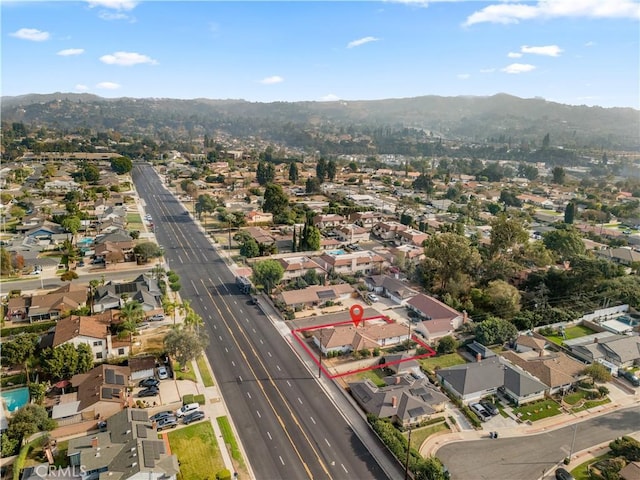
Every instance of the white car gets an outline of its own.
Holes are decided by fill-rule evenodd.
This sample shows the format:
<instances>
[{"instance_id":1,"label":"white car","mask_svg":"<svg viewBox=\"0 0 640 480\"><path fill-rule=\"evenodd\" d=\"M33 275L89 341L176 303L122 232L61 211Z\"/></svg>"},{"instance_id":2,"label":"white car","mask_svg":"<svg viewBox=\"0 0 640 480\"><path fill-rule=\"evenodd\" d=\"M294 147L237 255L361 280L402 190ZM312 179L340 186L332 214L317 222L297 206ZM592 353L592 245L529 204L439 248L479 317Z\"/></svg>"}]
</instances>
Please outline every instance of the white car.
<instances>
[{"instance_id":1,"label":"white car","mask_svg":"<svg viewBox=\"0 0 640 480\"><path fill-rule=\"evenodd\" d=\"M176 411L176 417L180 418L186 415L195 411L199 410L200 405L197 403L192 403L184 405Z\"/></svg>"},{"instance_id":2,"label":"white car","mask_svg":"<svg viewBox=\"0 0 640 480\"><path fill-rule=\"evenodd\" d=\"M158 379L161 380L168 379L169 377L167 368L163 366L159 366L161 367L158 367L157 372Z\"/></svg>"},{"instance_id":3,"label":"white car","mask_svg":"<svg viewBox=\"0 0 640 480\"><path fill-rule=\"evenodd\" d=\"M376 295L372 293L368 293L370 294L367 294L367 298L372 302L377 302L379 301L379 297Z\"/></svg>"}]
</instances>

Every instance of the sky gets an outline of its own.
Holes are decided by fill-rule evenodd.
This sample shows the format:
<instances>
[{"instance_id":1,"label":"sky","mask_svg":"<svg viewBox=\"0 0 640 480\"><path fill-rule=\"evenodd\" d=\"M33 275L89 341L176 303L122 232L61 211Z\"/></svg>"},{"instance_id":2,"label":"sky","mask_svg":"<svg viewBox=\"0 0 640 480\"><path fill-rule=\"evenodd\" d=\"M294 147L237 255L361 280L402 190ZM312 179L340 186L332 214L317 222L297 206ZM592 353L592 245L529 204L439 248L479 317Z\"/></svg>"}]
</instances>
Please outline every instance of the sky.
<instances>
[{"instance_id":1,"label":"sky","mask_svg":"<svg viewBox=\"0 0 640 480\"><path fill-rule=\"evenodd\" d=\"M640 108L640 0L495 0L491 1L409 0L367 2L313 1L192 1L95 0L74 2L1 0L0 4L1 22L1 95L12 96L32 93L87 92L105 97L242 99L254 102L364 100L432 95L449 96L486 96L505 93L525 98L539 97L566 104Z\"/></svg>"}]
</instances>

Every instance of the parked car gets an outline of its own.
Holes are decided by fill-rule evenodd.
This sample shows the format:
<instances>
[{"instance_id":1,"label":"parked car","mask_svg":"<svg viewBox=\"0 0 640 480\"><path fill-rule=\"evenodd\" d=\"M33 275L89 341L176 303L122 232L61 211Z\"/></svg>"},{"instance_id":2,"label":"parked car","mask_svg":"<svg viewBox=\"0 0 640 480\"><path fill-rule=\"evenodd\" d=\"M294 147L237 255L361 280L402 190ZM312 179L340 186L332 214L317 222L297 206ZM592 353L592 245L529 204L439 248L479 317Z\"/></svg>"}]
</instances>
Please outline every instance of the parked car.
<instances>
[{"instance_id":1,"label":"parked car","mask_svg":"<svg viewBox=\"0 0 640 480\"><path fill-rule=\"evenodd\" d=\"M574 480L574 478L566 469L562 468L558 468L555 472L555 476L557 480Z\"/></svg>"},{"instance_id":2,"label":"parked car","mask_svg":"<svg viewBox=\"0 0 640 480\"><path fill-rule=\"evenodd\" d=\"M469 408L479 417L481 421L485 422L489 420L491 416L487 410L479 403L474 403L469 405Z\"/></svg>"},{"instance_id":3,"label":"parked car","mask_svg":"<svg viewBox=\"0 0 640 480\"><path fill-rule=\"evenodd\" d=\"M184 405L176 411L176 415L179 419L180 418L199 409L200 405L197 403L192 403Z\"/></svg>"},{"instance_id":4,"label":"parked car","mask_svg":"<svg viewBox=\"0 0 640 480\"><path fill-rule=\"evenodd\" d=\"M377 302L379 301L379 297L375 294L371 293L369 293L368 292L367 297L371 302Z\"/></svg>"},{"instance_id":5,"label":"parked car","mask_svg":"<svg viewBox=\"0 0 640 480\"><path fill-rule=\"evenodd\" d=\"M169 428L173 428L177 427L178 423L177 418L174 416L168 416L170 417L165 417L158 420L157 425L157 431L160 431Z\"/></svg>"},{"instance_id":6,"label":"parked car","mask_svg":"<svg viewBox=\"0 0 640 480\"><path fill-rule=\"evenodd\" d=\"M633 373L633 372L625 370L619 370L619 376L621 376L631 383L632 385L636 387L640 386L640 378Z\"/></svg>"},{"instance_id":7,"label":"parked car","mask_svg":"<svg viewBox=\"0 0 640 480\"><path fill-rule=\"evenodd\" d=\"M183 417L183 422L186 426L187 425L193 422L201 420L205 418L205 413L199 410L197 410L188 414Z\"/></svg>"},{"instance_id":8,"label":"parked car","mask_svg":"<svg viewBox=\"0 0 640 480\"><path fill-rule=\"evenodd\" d=\"M492 403L488 401L481 401L480 403L483 408L491 415L493 416L498 415L499 411L497 407Z\"/></svg>"},{"instance_id":9,"label":"parked car","mask_svg":"<svg viewBox=\"0 0 640 480\"><path fill-rule=\"evenodd\" d=\"M158 379L162 380L170 378L169 377L169 376L167 368L165 366L161 366L157 368L157 373Z\"/></svg>"},{"instance_id":10,"label":"parked car","mask_svg":"<svg viewBox=\"0 0 640 480\"><path fill-rule=\"evenodd\" d=\"M156 387L159 385L160 381L155 378L151 377L141 380L138 384L138 386L147 388L150 387Z\"/></svg>"},{"instance_id":11,"label":"parked car","mask_svg":"<svg viewBox=\"0 0 640 480\"><path fill-rule=\"evenodd\" d=\"M152 422L156 422L164 418L168 417L175 416L175 412L171 411L161 411L148 418Z\"/></svg>"},{"instance_id":12,"label":"parked car","mask_svg":"<svg viewBox=\"0 0 640 480\"><path fill-rule=\"evenodd\" d=\"M164 320L165 317L164 314L155 314L150 317L149 316L149 320L154 321L160 321Z\"/></svg>"},{"instance_id":13,"label":"parked car","mask_svg":"<svg viewBox=\"0 0 640 480\"><path fill-rule=\"evenodd\" d=\"M155 396L159 394L159 390L158 387L148 387L138 392L138 397L148 397Z\"/></svg>"}]
</instances>

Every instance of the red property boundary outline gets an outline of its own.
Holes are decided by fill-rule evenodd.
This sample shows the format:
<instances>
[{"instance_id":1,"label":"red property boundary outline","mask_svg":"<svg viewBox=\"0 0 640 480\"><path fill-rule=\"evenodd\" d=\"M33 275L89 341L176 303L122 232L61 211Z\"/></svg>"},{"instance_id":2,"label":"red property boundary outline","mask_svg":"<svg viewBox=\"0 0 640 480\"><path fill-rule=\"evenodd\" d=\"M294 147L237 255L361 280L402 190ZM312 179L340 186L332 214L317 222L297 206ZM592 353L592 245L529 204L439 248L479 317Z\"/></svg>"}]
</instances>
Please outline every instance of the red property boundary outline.
<instances>
[{"instance_id":1,"label":"red property boundary outline","mask_svg":"<svg viewBox=\"0 0 640 480\"><path fill-rule=\"evenodd\" d=\"M413 360L435 356L436 352L428 345L415 335L411 335L411 339L421 347L427 350L427 353L413 356L409 358L394 361L386 363L358 369L336 374L332 374L326 369L324 364L320 362L316 355L309 347L302 337L301 332L319 330L326 328L350 324L354 323L350 320L324 324L315 326L306 327L290 330L294 337L316 365L320 368L327 378L334 379L349 375L360 373L365 371L374 370L386 367L390 365L398 364ZM394 323L390 318L384 315L376 315L378 316L368 317L361 320L362 325L369 320L377 320L381 319L389 324Z\"/></svg>"}]
</instances>

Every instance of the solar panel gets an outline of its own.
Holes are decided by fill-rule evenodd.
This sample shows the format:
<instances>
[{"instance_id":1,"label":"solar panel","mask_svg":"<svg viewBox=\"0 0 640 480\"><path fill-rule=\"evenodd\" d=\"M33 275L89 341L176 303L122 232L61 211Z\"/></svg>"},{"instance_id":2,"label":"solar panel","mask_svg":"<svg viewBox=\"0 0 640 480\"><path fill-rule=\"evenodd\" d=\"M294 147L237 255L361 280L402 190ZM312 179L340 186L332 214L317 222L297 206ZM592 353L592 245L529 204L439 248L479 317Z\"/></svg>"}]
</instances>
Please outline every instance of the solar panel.
<instances>
[{"instance_id":1,"label":"solar panel","mask_svg":"<svg viewBox=\"0 0 640 480\"><path fill-rule=\"evenodd\" d=\"M150 441L143 441L142 446L144 461L144 466L148 468L155 468L155 461L154 448Z\"/></svg>"},{"instance_id":2,"label":"solar panel","mask_svg":"<svg viewBox=\"0 0 640 480\"><path fill-rule=\"evenodd\" d=\"M324 291L318 291L317 294L318 298L322 299L326 299L335 298L335 295L333 290L326 290Z\"/></svg>"},{"instance_id":3,"label":"solar panel","mask_svg":"<svg viewBox=\"0 0 640 480\"><path fill-rule=\"evenodd\" d=\"M148 421L148 415L146 411L144 410L140 410L132 409L131 412L131 419L134 421L141 421L145 422Z\"/></svg>"},{"instance_id":4,"label":"solar panel","mask_svg":"<svg viewBox=\"0 0 640 480\"><path fill-rule=\"evenodd\" d=\"M105 369L105 377L106 383L111 384L115 384L115 371L110 369Z\"/></svg>"},{"instance_id":5,"label":"solar panel","mask_svg":"<svg viewBox=\"0 0 640 480\"><path fill-rule=\"evenodd\" d=\"M425 412L423 407L417 407L408 410L409 415L413 418L417 417L421 415Z\"/></svg>"}]
</instances>

